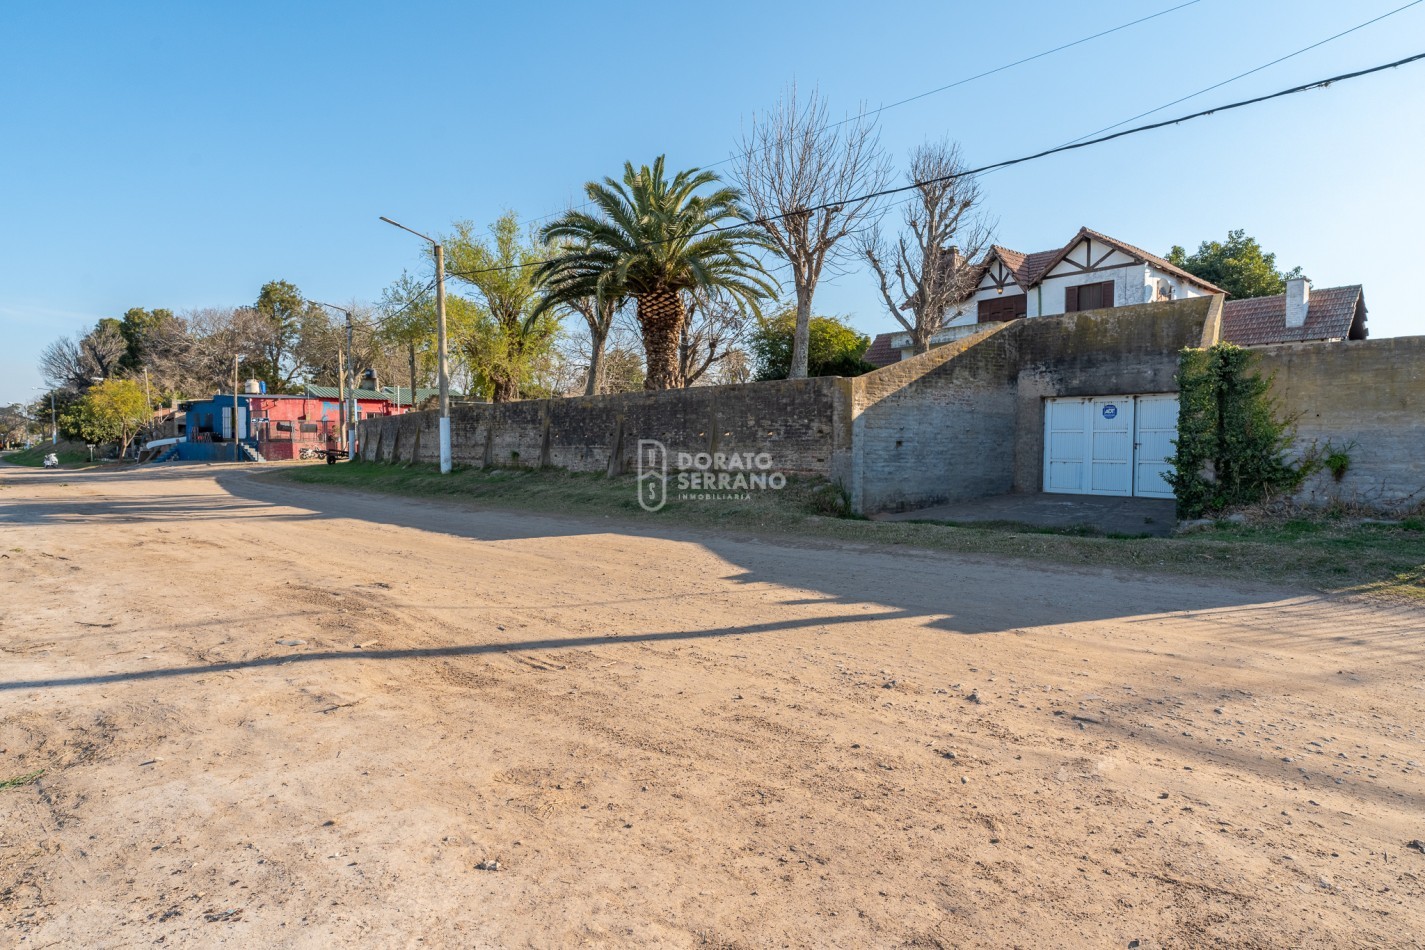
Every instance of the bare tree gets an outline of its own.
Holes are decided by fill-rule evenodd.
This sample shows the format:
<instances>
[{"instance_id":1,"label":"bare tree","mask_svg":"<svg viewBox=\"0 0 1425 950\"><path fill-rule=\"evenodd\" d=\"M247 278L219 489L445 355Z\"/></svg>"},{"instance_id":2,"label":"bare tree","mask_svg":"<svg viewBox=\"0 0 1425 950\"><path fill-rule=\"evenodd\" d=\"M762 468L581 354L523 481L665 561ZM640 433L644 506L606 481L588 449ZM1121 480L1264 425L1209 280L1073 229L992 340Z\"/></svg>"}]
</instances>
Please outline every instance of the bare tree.
<instances>
[{"instance_id":1,"label":"bare tree","mask_svg":"<svg viewBox=\"0 0 1425 950\"><path fill-rule=\"evenodd\" d=\"M825 269L845 260L843 240L864 230L877 208L875 199L857 197L882 190L893 175L891 163L879 143L879 132L873 119L860 115L839 123L829 123L827 102L815 87L803 105L793 84L770 112L753 116L751 129L740 141L734 174L749 211L789 263L796 292L796 320L790 378L805 378L808 370L809 328L815 289Z\"/></svg>"},{"instance_id":2,"label":"bare tree","mask_svg":"<svg viewBox=\"0 0 1425 950\"><path fill-rule=\"evenodd\" d=\"M593 395L603 391L605 347L615 316L627 302L627 298L591 294L586 296L569 298L564 304L579 314L587 324L588 336L588 366L584 394Z\"/></svg>"},{"instance_id":3,"label":"bare tree","mask_svg":"<svg viewBox=\"0 0 1425 950\"><path fill-rule=\"evenodd\" d=\"M944 326L946 310L972 293L978 272L976 263L987 249L992 238L993 225L980 210L981 193L976 179L962 175L964 166L958 144L947 140L921 145L912 152L908 178L918 184L902 210L903 227L893 239L883 239L878 225L862 236L859 249L876 274L881 295L892 316L910 332L915 354L927 352L931 337Z\"/></svg>"},{"instance_id":4,"label":"bare tree","mask_svg":"<svg viewBox=\"0 0 1425 950\"><path fill-rule=\"evenodd\" d=\"M690 294L686 309L688 317L682 328L678 356L679 360L678 371L682 387L686 388L716 378L716 373L706 380L707 374L728 359L747 335L755 321L739 304L723 295L695 292Z\"/></svg>"},{"instance_id":5,"label":"bare tree","mask_svg":"<svg viewBox=\"0 0 1425 950\"><path fill-rule=\"evenodd\" d=\"M120 361L127 352L127 343L122 334L118 320L104 318L88 333L82 336L57 340L42 351L40 358L40 370L45 379L56 388L68 391L81 392L88 389L96 379L105 379L116 375L120 367Z\"/></svg>"}]
</instances>

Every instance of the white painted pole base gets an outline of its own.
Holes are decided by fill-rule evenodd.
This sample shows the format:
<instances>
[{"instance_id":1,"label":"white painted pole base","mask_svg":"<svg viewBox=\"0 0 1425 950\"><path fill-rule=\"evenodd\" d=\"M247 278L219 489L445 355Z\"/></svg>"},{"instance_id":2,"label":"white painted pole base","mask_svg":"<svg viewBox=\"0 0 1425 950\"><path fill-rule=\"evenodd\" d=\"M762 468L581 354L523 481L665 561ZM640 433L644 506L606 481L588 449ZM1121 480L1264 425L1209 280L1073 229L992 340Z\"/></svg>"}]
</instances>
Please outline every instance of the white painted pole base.
<instances>
[{"instance_id":1,"label":"white painted pole base","mask_svg":"<svg viewBox=\"0 0 1425 950\"><path fill-rule=\"evenodd\" d=\"M452 453L450 419L442 416L439 420L439 440L440 472L445 475L452 471Z\"/></svg>"}]
</instances>

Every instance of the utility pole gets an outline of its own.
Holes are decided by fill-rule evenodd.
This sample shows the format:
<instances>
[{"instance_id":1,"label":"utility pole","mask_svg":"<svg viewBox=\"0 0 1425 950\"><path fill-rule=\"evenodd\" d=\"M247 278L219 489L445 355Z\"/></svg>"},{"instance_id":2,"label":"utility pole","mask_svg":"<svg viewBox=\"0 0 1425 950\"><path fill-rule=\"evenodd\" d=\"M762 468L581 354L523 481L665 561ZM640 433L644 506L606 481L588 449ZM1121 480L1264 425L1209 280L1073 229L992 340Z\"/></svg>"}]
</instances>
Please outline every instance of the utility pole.
<instances>
[{"instance_id":1,"label":"utility pole","mask_svg":"<svg viewBox=\"0 0 1425 950\"><path fill-rule=\"evenodd\" d=\"M348 420L349 430L347 440L349 458L354 460L357 447L355 436L356 432L357 408L353 362L353 325L351 311L345 311L347 339L346 371L350 404L348 414Z\"/></svg>"},{"instance_id":2,"label":"utility pole","mask_svg":"<svg viewBox=\"0 0 1425 950\"><path fill-rule=\"evenodd\" d=\"M411 388L411 394L410 407L411 411L415 411L416 405L416 401L415 396L417 383L415 342L412 339L409 343L410 374Z\"/></svg>"},{"instance_id":3,"label":"utility pole","mask_svg":"<svg viewBox=\"0 0 1425 950\"><path fill-rule=\"evenodd\" d=\"M438 330L437 347L439 402L439 453L441 474L448 474L452 469L452 458L446 324L446 305L444 281L444 262L443 245L431 238L381 215L380 220L420 237L433 245L436 271L437 311Z\"/></svg>"},{"instance_id":4,"label":"utility pole","mask_svg":"<svg viewBox=\"0 0 1425 950\"><path fill-rule=\"evenodd\" d=\"M233 413L232 422L233 444L233 461L237 462L239 458L239 440L240 436L239 429L238 388L239 358L235 354L233 368Z\"/></svg>"},{"instance_id":5,"label":"utility pole","mask_svg":"<svg viewBox=\"0 0 1425 950\"><path fill-rule=\"evenodd\" d=\"M444 263L443 246L439 243L434 243L436 273L438 338L439 440L440 472L447 475L452 470L452 454L447 356L446 307L444 277Z\"/></svg>"},{"instance_id":6,"label":"utility pole","mask_svg":"<svg viewBox=\"0 0 1425 950\"><path fill-rule=\"evenodd\" d=\"M340 449L344 451L348 449L347 436L345 374L345 360L342 347L338 344L338 353L337 368L339 399L339 431L338 440Z\"/></svg>"},{"instance_id":7,"label":"utility pole","mask_svg":"<svg viewBox=\"0 0 1425 950\"><path fill-rule=\"evenodd\" d=\"M346 338L345 367L342 366L342 353L339 345L338 354L339 399L345 417L341 422L346 449L350 458L354 460L357 447L356 433L357 409L353 363L353 314L350 309L313 300L309 302L344 314L346 322Z\"/></svg>"},{"instance_id":8,"label":"utility pole","mask_svg":"<svg viewBox=\"0 0 1425 950\"><path fill-rule=\"evenodd\" d=\"M144 368L144 380L147 409L148 414L145 428L151 432L153 419L152 412L152 403L149 379L149 372L146 366Z\"/></svg>"}]
</instances>

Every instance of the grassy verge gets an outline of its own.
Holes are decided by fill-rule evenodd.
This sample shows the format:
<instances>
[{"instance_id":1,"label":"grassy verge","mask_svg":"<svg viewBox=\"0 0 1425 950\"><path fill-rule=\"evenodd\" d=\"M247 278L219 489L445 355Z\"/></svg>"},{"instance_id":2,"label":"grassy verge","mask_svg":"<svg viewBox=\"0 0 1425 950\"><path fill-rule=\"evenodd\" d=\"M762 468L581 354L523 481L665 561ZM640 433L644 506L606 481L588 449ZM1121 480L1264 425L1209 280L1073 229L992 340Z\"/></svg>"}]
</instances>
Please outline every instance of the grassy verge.
<instances>
[{"instance_id":1,"label":"grassy verge","mask_svg":"<svg viewBox=\"0 0 1425 950\"><path fill-rule=\"evenodd\" d=\"M820 480L792 480L783 491L753 492L749 501L670 501L663 510L651 514L638 507L634 478L518 469L461 469L442 477L433 467L355 463L285 468L280 476L303 484L335 486L407 496L431 497L554 514L617 515L650 526L705 526L786 537L795 536L1043 560L1063 565L1115 567L1306 587L1326 591L1359 591L1425 602L1425 521L1416 518L1399 525L1360 524L1343 520L1296 520L1261 526L1227 525L1175 538L1127 538L1083 535L1082 529L1044 530L1006 524L957 526L918 522L877 522L831 516L838 495Z\"/></svg>"},{"instance_id":2,"label":"grassy verge","mask_svg":"<svg viewBox=\"0 0 1425 950\"><path fill-rule=\"evenodd\" d=\"M61 466L72 467L91 464L88 447L82 444L69 442L61 442L57 446L45 441L28 449L6 453L3 457L5 461L17 464L37 467L42 466L45 455L52 451L56 454Z\"/></svg>"}]
</instances>

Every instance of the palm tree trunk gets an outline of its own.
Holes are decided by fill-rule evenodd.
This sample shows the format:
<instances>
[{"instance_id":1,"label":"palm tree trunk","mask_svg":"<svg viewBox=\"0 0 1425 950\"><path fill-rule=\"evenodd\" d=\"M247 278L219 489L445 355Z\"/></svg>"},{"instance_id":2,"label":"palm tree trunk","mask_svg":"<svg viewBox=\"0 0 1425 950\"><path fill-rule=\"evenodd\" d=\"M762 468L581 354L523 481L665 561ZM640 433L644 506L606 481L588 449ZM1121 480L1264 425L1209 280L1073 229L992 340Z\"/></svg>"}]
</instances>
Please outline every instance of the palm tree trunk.
<instances>
[{"instance_id":1,"label":"palm tree trunk","mask_svg":"<svg viewBox=\"0 0 1425 950\"><path fill-rule=\"evenodd\" d=\"M660 289L637 297L637 315L643 338L647 368L644 390L666 390L679 386L678 355L681 331L687 313L680 293L676 290Z\"/></svg>"}]
</instances>

